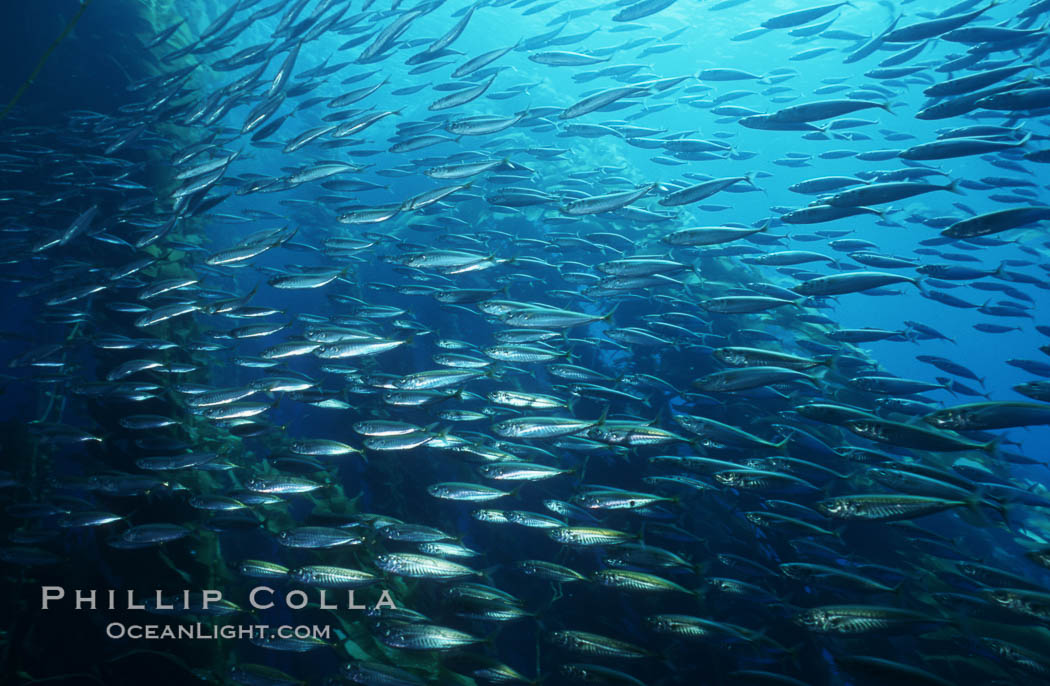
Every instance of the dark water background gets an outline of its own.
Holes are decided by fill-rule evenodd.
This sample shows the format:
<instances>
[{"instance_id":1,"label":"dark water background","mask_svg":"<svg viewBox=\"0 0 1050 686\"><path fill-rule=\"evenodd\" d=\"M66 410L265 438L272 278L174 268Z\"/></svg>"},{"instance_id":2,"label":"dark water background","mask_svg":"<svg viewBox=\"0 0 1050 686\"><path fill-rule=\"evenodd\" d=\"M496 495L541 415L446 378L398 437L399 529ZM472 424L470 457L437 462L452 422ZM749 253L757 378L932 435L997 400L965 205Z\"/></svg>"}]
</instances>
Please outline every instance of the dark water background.
<instances>
[{"instance_id":1,"label":"dark water background","mask_svg":"<svg viewBox=\"0 0 1050 686\"><path fill-rule=\"evenodd\" d=\"M896 167L896 163L817 158L828 149L868 150L894 147L878 132L911 134L901 147L933 139L941 129L973 122L958 120L923 122L911 116L925 104L919 83L894 84L892 114L873 109L855 114L879 123L856 129L874 140L806 141L800 135L750 130L722 121L676 91L664 98L675 105L643 116L634 123L707 136L726 130L735 151L757 153L751 157L668 167L651 161L652 153L615 139L565 138L551 125L497 133L521 148L561 147L570 149L552 161L534 160L543 178L553 181L602 165L622 168L620 174L638 183L678 178L686 170L726 177L766 171L756 182L762 192L721 194L707 202L730 206L714 213L684 207L698 225L761 222L773 206L801 207L807 200L786 188L806 178ZM618 31L603 11L571 21L564 34L598 30L580 44L564 48L583 52L620 43L641 32L661 36L688 26L674 41L685 44L673 52L640 57L641 48L616 53L609 64L642 62L659 76L687 75L704 68L730 67L762 74L785 66L799 71L787 84L805 96L844 76L848 85L861 82L872 61L843 66L843 52L855 43L822 39L799 43L781 31L738 43L730 38L799 3L755 0L721 12L708 11L704 3L681 0L673 7L644 21L646 31ZM992 399L1022 399L1011 388L1034 377L1004 362L1011 358L1039 359L1045 338L1034 329L1048 303L1046 288L1021 287L1033 300L1034 319L1004 320L932 302L906 284L891 296L849 295L824 312L841 326L900 329L906 319L926 323L954 340L863 344L885 370L902 377L932 380L941 373L915 359L918 353L946 356L977 371ZM36 145L60 145L62 113L80 109L106 114L135 99L126 86L148 74L155 63L138 44L158 29L116 0L94 0L74 32L58 48L18 106L16 124L42 127ZM401 518L464 533L468 543L496 560L516 556L522 543L470 519L469 508L421 497L406 482L428 483L461 477L457 469L414 454L384 482L363 482L364 465L350 460L336 472L346 494L363 511L396 510ZM197 227L209 252L221 249L260 229L292 223L314 241L341 229L319 197L327 193L313 184L289 192L231 197L218 212L243 217L245 211L269 210L289 219L235 222L212 216ZM876 217L864 215L817 227L777 226L770 231L791 236L823 228L852 228L850 237L871 240L886 254L907 256L937 230L904 220L910 216L965 216L955 202L978 214L1001 208L982 191L935 193L892 204L900 226L877 225ZM0 6L0 103L9 100L78 5L70 0L41 0ZM35 652L22 663L33 676L84 671L98 656L114 657L135 648L102 640L96 617L68 614L26 626L23 615L13 633L31 631ZM510 52L489 95L528 83L513 97L475 101L470 111L509 115L531 106L566 106L604 82L576 83L571 76L588 68L557 68L531 63L523 52ZM0 596L0 607L9 612L39 583L108 588L172 576L158 561L132 552L101 556L82 540L70 540L70 550L85 556L75 570L33 572L34 583L17 585L22 597ZM455 47L468 57L550 30L548 22L562 11L588 6L581 0L567 0L528 17L511 6L481 8ZM368 284L398 282L392 266L370 262L355 270L356 293L373 304L406 307L437 336L488 344L489 338L426 297L411 300ZM359 195L362 204L377 206L397 202L434 185L422 177L398 178L381 173L416 156L440 157L462 149L454 143L403 156L385 151L396 122L393 117L370 130L362 147L381 151L352 161L370 165L361 177L390 187ZM378 65L350 65L310 95L338 96L342 77L381 67L392 81L373 104L382 109L403 108L403 120L424 119L428 103L442 94L428 89L396 99L387 90L445 81L449 68L413 77L399 58L405 51ZM602 589L566 589L580 601L558 611L557 624L571 626L577 619L639 627L642 618L629 602L610 601ZM268 418L291 436L350 437L345 415L290 402L280 404ZM0 398L7 450L25 450L24 424L38 417L44 401L37 386L12 383ZM518 216L493 213L483 202L459 201L462 218L528 238L567 229L530 210ZM316 158L347 159L357 148L287 155L276 149L246 146L237 170L274 176ZM267 663L306 678L319 678L337 665L334 654L279 655L244 643L235 649L241 661ZM990 270L1007 258L1044 262L1046 239L1039 229L1008 233L1010 244L971 252ZM32 305L5 292L3 329L41 344L65 334L65 327L35 325ZM966 531L989 564L1016 556L1016 542L1000 529L971 530L942 520L932 527L948 537ZM184 674L160 657L143 654L120 658L128 683L186 683ZM288 314L334 311L339 307L316 292L284 292L263 288L252 304L283 308ZM498 634L497 644L510 665L530 674L536 658L533 632L515 625ZM893 13L875 2L845 9L835 27L866 35L887 25ZM264 534L223 538L224 562L277 555L277 548ZM208 362L210 384L235 387L255 377L257 371L233 365L230 353L215 353ZM936 164L954 180L1015 174L976 156ZM435 38L447 30L463 3L450 2L414 23L409 36ZM1050 444L1050 432L1038 428L1010 431L1011 449L1042 461ZM406 373L430 366L427 350L407 347L383 358L383 372ZM716 651L678 673L676 683L701 683L733 662ZM312 69L335 52L347 37L333 34L305 46L296 70ZM688 360L672 350L646 353L680 387L692 381ZM642 465L608 461L587 473L594 483L639 480ZM198 30L225 8L225 3L181 0L173 6ZM274 251L254 261L258 268L330 264L316 255ZM283 141L322 123L323 105L292 116L272 139ZM214 645L154 645L193 666L209 661ZM144 506L157 521L175 521L186 512L177 502L160 498ZM277 17L246 30L222 55L265 40ZM77 373L91 377L117 359L102 354L77 360ZM243 268L225 285L242 294L264 276ZM936 63L959 51L957 45L934 42L919 59ZM201 132L174 128L153 134L179 148ZM708 97L739 89L759 91L768 86L744 81L713 83ZM977 321L1014 324L1021 330L992 336L972 329ZM513 590L532 607L547 599L547 590L526 584ZM1012 466L1013 477L1044 483L1047 472L1041 466ZM848 540L860 556L879 545L862 530L853 530ZM191 550L175 547L170 553L176 567L225 563L194 560ZM401 229L404 240L441 247L433 232ZM762 609L727 610L746 626L762 624ZM516 287L515 300L542 300L547 285ZM950 292L979 305L993 294L963 286ZM837 49L812 60L792 61L792 55L825 44ZM903 6L911 14L945 9L948 3L919 1ZM614 367L625 353L609 347L590 360ZM557 556L557 545L541 541L528 555L542 560ZM757 93L731 102L767 111L770 100ZM25 350L22 340L0 341L0 356L12 358ZM794 152L813 155L805 166L794 168L776 163ZM201 83L215 87L242 72L201 74ZM239 128L251 107L234 108L222 124ZM490 285L491 271L458 281L464 288ZM794 282L766 266L753 273L785 286ZM626 320L646 312L645 304L628 303L618 311ZM76 474L79 460L58 458L55 472ZM924 395L945 405L964 401L944 390ZM292 370L316 375L316 359L291 362ZM239 344L237 354L254 354L275 341ZM1006 1L993 15L1002 19L1027 3ZM601 406L584 400L575 408L578 417L596 414ZM399 418L426 425L427 412L407 413ZM820 250L823 245L788 240L784 246ZM71 405L65 422L90 421ZM591 261L593 256L566 251L560 259ZM353 59L360 47L332 56L332 62ZM812 683L837 683L825 673L811 673ZM1046 203L1043 171L1033 170L1042 198ZM267 442L246 441L247 450L267 451ZM1045 280L1044 270L1026 266L1021 271ZM597 336L607 324L593 324L585 334ZM587 121L619 118L613 112L589 117ZM1019 122L1045 133L1043 121ZM800 657L807 665L819 657L810 651ZM264 78L270 78L281 60L273 60Z\"/></svg>"}]
</instances>

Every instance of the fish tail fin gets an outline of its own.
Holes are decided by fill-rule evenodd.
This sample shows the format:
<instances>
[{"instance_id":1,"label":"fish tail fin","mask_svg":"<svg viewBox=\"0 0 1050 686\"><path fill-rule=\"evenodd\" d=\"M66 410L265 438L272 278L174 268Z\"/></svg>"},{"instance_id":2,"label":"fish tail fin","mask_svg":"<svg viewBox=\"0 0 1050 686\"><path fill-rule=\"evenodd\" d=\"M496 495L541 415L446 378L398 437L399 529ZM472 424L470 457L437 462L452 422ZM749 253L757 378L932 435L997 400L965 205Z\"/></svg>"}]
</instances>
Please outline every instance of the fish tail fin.
<instances>
[{"instance_id":1,"label":"fish tail fin","mask_svg":"<svg viewBox=\"0 0 1050 686\"><path fill-rule=\"evenodd\" d=\"M807 645L803 642L799 642L790 647L785 647L779 644L775 644L788 655L791 662L797 669L801 669L802 667L800 660L801 650ZM759 632L758 636L764 636L766 629L764 629ZM767 642L776 643L770 639L767 639Z\"/></svg>"},{"instance_id":2,"label":"fish tail fin","mask_svg":"<svg viewBox=\"0 0 1050 686\"><path fill-rule=\"evenodd\" d=\"M501 564L496 564L477 571L476 570L475 574L480 577L491 581L491 574L497 571L504 566Z\"/></svg>"},{"instance_id":3,"label":"fish tail fin","mask_svg":"<svg viewBox=\"0 0 1050 686\"><path fill-rule=\"evenodd\" d=\"M966 195L963 191L959 190L959 179L953 179L947 186L944 190L961 195Z\"/></svg>"},{"instance_id":4,"label":"fish tail fin","mask_svg":"<svg viewBox=\"0 0 1050 686\"><path fill-rule=\"evenodd\" d=\"M1004 524L1009 525L1009 521L1005 507L1000 503L986 499L979 495L975 495L965 499L963 503L970 511L987 522L987 518L980 508L985 505L996 511L1003 520Z\"/></svg>"},{"instance_id":5,"label":"fish tail fin","mask_svg":"<svg viewBox=\"0 0 1050 686\"><path fill-rule=\"evenodd\" d=\"M689 266L689 270L694 274L701 285L703 285L704 281L701 271L699 263L695 263ZM688 283L683 283L687 291L688 289Z\"/></svg>"},{"instance_id":6,"label":"fish tail fin","mask_svg":"<svg viewBox=\"0 0 1050 686\"><path fill-rule=\"evenodd\" d=\"M984 504L997 512L1001 518L1004 524L1007 528L1011 528L1011 524L1006 506L1004 503L991 499L985 499Z\"/></svg>"}]
</instances>

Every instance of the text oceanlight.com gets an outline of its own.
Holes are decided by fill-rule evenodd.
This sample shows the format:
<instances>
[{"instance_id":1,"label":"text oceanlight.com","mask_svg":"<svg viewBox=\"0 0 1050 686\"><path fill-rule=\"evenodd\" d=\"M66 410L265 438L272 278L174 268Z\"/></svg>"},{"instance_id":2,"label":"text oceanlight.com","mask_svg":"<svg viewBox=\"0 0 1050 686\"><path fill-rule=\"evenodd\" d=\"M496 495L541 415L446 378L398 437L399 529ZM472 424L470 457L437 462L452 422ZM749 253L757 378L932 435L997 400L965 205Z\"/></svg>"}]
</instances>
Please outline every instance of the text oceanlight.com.
<instances>
[{"instance_id":1,"label":"text oceanlight.com","mask_svg":"<svg viewBox=\"0 0 1050 686\"><path fill-rule=\"evenodd\" d=\"M178 639L206 640L211 639L245 639L263 641L278 639L283 640L330 640L332 627L315 625L282 625L274 626L265 624L245 625L208 625L199 623L184 625L152 624L128 624L114 622L107 625L105 630L107 637L112 639L153 640Z\"/></svg>"}]
</instances>

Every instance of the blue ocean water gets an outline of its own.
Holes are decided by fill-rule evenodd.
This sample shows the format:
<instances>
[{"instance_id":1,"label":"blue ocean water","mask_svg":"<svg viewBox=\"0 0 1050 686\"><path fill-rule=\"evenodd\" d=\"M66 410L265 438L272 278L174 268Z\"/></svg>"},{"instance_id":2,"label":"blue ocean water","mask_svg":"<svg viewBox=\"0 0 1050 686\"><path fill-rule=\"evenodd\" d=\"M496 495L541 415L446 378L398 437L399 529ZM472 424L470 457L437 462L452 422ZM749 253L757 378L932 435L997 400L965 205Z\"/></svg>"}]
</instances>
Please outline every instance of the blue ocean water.
<instances>
[{"instance_id":1,"label":"blue ocean water","mask_svg":"<svg viewBox=\"0 0 1050 686\"><path fill-rule=\"evenodd\" d=\"M134 683L195 678L214 683L647 683L1012 683L1046 677L1046 388L1016 388L1050 376L1040 315L1046 303L1044 208L1046 2L961 3L631 2L392 2L305 0L84 4L55 1L13 11L3 124L5 352L5 568L15 592L4 602L10 682ZM239 609L221 618L191 607L167 616L131 611L37 613L41 585L179 593L218 587ZM295 574L315 564L375 574L360 599L388 589L404 613L248 608L249 588L318 589ZM106 639L112 622L326 625L340 632L320 643ZM882 185L897 197L824 223L794 223L794 213L842 191ZM813 278L873 270L905 277L881 288L803 297ZM938 432L924 416L953 406L987 402L1008 418ZM1028 206L1034 220L963 239L940 233L971 218ZM676 233L693 227L763 228L747 238L701 247L673 243ZM285 545L280 533L315 526L353 534L353 546ZM473 556L430 553L417 529L398 541L390 522L431 527ZM814 403L871 419L890 436L805 414ZM922 157L918 147L976 126L966 152ZM780 297L760 313L717 313L714 298ZM843 238L914 266L875 267L835 246ZM931 118L929 107L983 90L987 99L952 117ZM469 569L414 573L397 564L420 552ZM886 340L847 345L826 334L857 328L886 329ZM868 393L864 377L898 377L930 388ZM792 192L793 184L836 175L854 180L825 194ZM555 477L492 478L504 464L564 470ZM715 179L727 182L704 198L676 205L671 193ZM984 272L945 282L915 268L951 264ZM772 376L728 390L711 384L747 367ZM252 479L307 480L306 495L254 486ZM593 94L634 87L578 118L571 110ZM831 509L876 494L891 500L890 511ZM531 560L579 574L574 580L520 571ZM266 579L244 572L243 560L267 561L286 570ZM470 58L507 49L489 64L458 78ZM531 407L494 399L499 390L534 395ZM437 645L407 645L418 626L437 633ZM916 26L922 38L882 42L896 28ZM385 352L333 352L340 345L390 345ZM440 99L475 89L477 96L447 109ZM556 434L524 425L535 418L562 423ZM975 88L951 80L1002 71ZM805 103L823 103L827 116L796 114ZM74 627L84 645L53 647ZM455 382L440 376L452 369L482 369ZM930 98L923 91L948 81L954 93ZM495 133L461 134L469 124L494 126ZM582 213L573 208L597 198L607 206ZM82 8L69 35L45 50ZM999 105L999 90L1028 100ZM725 362L740 347L749 361Z\"/></svg>"}]
</instances>

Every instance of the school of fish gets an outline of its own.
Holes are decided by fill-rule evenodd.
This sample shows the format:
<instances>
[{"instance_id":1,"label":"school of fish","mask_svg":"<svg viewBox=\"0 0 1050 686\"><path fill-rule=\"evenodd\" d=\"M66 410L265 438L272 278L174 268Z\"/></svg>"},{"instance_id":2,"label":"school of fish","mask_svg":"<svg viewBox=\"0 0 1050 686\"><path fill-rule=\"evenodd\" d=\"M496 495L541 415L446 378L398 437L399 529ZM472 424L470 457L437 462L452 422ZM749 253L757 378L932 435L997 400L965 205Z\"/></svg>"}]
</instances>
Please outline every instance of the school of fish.
<instances>
[{"instance_id":1,"label":"school of fish","mask_svg":"<svg viewBox=\"0 0 1050 686\"><path fill-rule=\"evenodd\" d=\"M424 0L222 0L141 41L156 75L128 83L114 112L67 111L56 129L17 108L0 129L0 198L9 360L4 392L36 399L9 412L2 497L5 575L23 585L65 579L171 592L223 588L222 605L181 607L173 621L249 624L248 588L306 589L314 622L338 627L332 639L270 638L229 642L229 665L201 663L177 644L163 643L205 684L768 684L773 685L1050 683L1050 492L1045 488L1050 398L1050 326L1039 324L1050 284L1047 249L1050 77L1045 73L1050 0L781 3L762 0ZM759 73L718 56L741 48L765 55L772 67ZM356 597L368 611L319 608L320 591ZM874 348L907 360L907 375L875 358ZM1019 339L1031 344L1021 358L1003 355ZM952 355L955 340L984 357Z\"/></svg>"}]
</instances>

